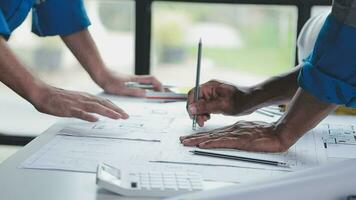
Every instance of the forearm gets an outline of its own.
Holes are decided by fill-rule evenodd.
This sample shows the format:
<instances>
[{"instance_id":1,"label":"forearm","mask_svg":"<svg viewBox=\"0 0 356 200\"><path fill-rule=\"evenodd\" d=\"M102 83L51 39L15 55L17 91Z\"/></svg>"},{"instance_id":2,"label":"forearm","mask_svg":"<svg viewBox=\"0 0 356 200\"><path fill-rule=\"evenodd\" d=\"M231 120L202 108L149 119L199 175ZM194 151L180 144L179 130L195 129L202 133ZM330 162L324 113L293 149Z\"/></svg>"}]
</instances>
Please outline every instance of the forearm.
<instances>
[{"instance_id":1,"label":"forearm","mask_svg":"<svg viewBox=\"0 0 356 200\"><path fill-rule=\"evenodd\" d=\"M7 44L4 38L0 37L0 81L2 82L18 94L32 103L34 97L37 96L39 86L44 84L40 80L35 78L24 66L16 57Z\"/></svg>"},{"instance_id":2,"label":"forearm","mask_svg":"<svg viewBox=\"0 0 356 200\"><path fill-rule=\"evenodd\" d=\"M304 90L300 88L292 100L289 108L284 115L276 124L276 132L281 140L285 147L290 147L301 137L307 132L316 126L331 112L336 109L337 105L333 104L329 104L322 102Z\"/></svg>"},{"instance_id":3,"label":"forearm","mask_svg":"<svg viewBox=\"0 0 356 200\"><path fill-rule=\"evenodd\" d=\"M101 57L96 45L88 30L86 29L81 31L74 33L70 35L64 36L61 37L64 42L67 46L72 52L84 68L89 74L94 81L101 87L107 74L111 72L107 69L103 60Z\"/></svg>"},{"instance_id":4,"label":"forearm","mask_svg":"<svg viewBox=\"0 0 356 200\"><path fill-rule=\"evenodd\" d=\"M245 107L250 108L256 109L270 105L284 103L290 100L294 95L298 88L298 84L297 79L301 67L297 66L292 70L286 73L271 78L265 81L250 88L247 98L248 100Z\"/></svg>"}]
</instances>

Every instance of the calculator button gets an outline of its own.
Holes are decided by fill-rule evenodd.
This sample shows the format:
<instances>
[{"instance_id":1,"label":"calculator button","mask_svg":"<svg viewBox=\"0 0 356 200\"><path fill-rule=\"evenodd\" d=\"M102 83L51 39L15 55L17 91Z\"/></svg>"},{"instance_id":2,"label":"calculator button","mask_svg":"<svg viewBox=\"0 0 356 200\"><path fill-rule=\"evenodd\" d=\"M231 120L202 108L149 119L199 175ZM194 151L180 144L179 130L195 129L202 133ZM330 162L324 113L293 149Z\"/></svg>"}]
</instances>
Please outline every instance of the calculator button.
<instances>
[{"instance_id":1,"label":"calculator button","mask_svg":"<svg viewBox=\"0 0 356 200\"><path fill-rule=\"evenodd\" d=\"M149 179L142 178L141 177L140 182L147 182L148 184L149 180Z\"/></svg>"},{"instance_id":2,"label":"calculator button","mask_svg":"<svg viewBox=\"0 0 356 200\"><path fill-rule=\"evenodd\" d=\"M141 188L146 190L150 190L152 188L148 185L144 186L141 186Z\"/></svg>"},{"instance_id":3,"label":"calculator button","mask_svg":"<svg viewBox=\"0 0 356 200\"><path fill-rule=\"evenodd\" d=\"M193 174L189 175L190 179L201 179L201 176L196 174Z\"/></svg>"},{"instance_id":4,"label":"calculator button","mask_svg":"<svg viewBox=\"0 0 356 200\"><path fill-rule=\"evenodd\" d=\"M193 190L189 187L179 187L179 191L190 191Z\"/></svg>"},{"instance_id":5,"label":"calculator button","mask_svg":"<svg viewBox=\"0 0 356 200\"><path fill-rule=\"evenodd\" d=\"M161 175L166 176L174 176L174 174L173 173L169 173L165 172Z\"/></svg>"},{"instance_id":6,"label":"calculator button","mask_svg":"<svg viewBox=\"0 0 356 200\"><path fill-rule=\"evenodd\" d=\"M174 187L175 188L168 187L164 187L164 190L167 191L176 191L178 190Z\"/></svg>"},{"instance_id":7,"label":"calculator button","mask_svg":"<svg viewBox=\"0 0 356 200\"><path fill-rule=\"evenodd\" d=\"M198 182L194 182L190 184L192 184L192 186L202 186L202 183Z\"/></svg>"},{"instance_id":8,"label":"calculator button","mask_svg":"<svg viewBox=\"0 0 356 200\"><path fill-rule=\"evenodd\" d=\"M161 177L161 174L156 172L149 172L149 176L152 177Z\"/></svg>"},{"instance_id":9,"label":"calculator button","mask_svg":"<svg viewBox=\"0 0 356 200\"><path fill-rule=\"evenodd\" d=\"M195 189L201 190L203 188L202 184L194 184L193 183L192 188Z\"/></svg>"},{"instance_id":10,"label":"calculator button","mask_svg":"<svg viewBox=\"0 0 356 200\"><path fill-rule=\"evenodd\" d=\"M178 187L190 187L190 183L188 182L178 182Z\"/></svg>"},{"instance_id":11,"label":"calculator button","mask_svg":"<svg viewBox=\"0 0 356 200\"><path fill-rule=\"evenodd\" d=\"M177 172L176 177L181 179L188 178L188 176L186 174L182 173L178 173Z\"/></svg>"},{"instance_id":12,"label":"calculator button","mask_svg":"<svg viewBox=\"0 0 356 200\"><path fill-rule=\"evenodd\" d=\"M140 184L141 188L148 188L149 186L149 184L141 184L143 183Z\"/></svg>"},{"instance_id":13,"label":"calculator button","mask_svg":"<svg viewBox=\"0 0 356 200\"><path fill-rule=\"evenodd\" d=\"M155 182L159 182L157 181L162 182L162 179L161 178L153 177L149 179L152 183L152 181Z\"/></svg>"},{"instance_id":14,"label":"calculator button","mask_svg":"<svg viewBox=\"0 0 356 200\"><path fill-rule=\"evenodd\" d=\"M162 182L161 182L155 181L157 182L150 182L151 187L153 185L162 185Z\"/></svg>"},{"instance_id":15,"label":"calculator button","mask_svg":"<svg viewBox=\"0 0 356 200\"><path fill-rule=\"evenodd\" d=\"M147 174L140 173L139 177L140 176L142 178L148 178L150 176Z\"/></svg>"},{"instance_id":16,"label":"calculator button","mask_svg":"<svg viewBox=\"0 0 356 200\"><path fill-rule=\"evenodd\" d=\"M176 185L176 182L174 181L164 181L164 185Z\"/></svg>"},{"instance_id":17,"label":"calculator button","mask_svg":"<svg viewBox=\"0 0 356 200\"><path fill-rule=\"evenodd\" d=\"M162 188L162 184L152 184L149 186L153 189L161 189Z\"/></svg>"},{"instance_id":18,"label":"calculator button","mask_svg":"<svg viewBox=\"0 0 356 200\"><path fill-rule=\"evenodd\" d=\"M138 186L137 182L131 182L131 188L137 188L138 187L137 184Z\"/></svg>"},{"instance_id":19,"label":"calculator button","mask_svg":"<svg viewBox=\"0 0 356 200\"><path fill-rule=\"evenodd\" d=\"M177 183L182 185L189 184L190 184L189 181L184 180L186 181L184 181L178 180Z\"/></svg>"},{"instance_id":20,"label":"calculator button","mask_svg":"<svg viewBox=\"0 0 356 200\"><path fill-rule=\"evenodd\" d=\"M166 174L162 176L165 178L174 178L176 176L173 174Z\"/></svg>"}]
</instances>

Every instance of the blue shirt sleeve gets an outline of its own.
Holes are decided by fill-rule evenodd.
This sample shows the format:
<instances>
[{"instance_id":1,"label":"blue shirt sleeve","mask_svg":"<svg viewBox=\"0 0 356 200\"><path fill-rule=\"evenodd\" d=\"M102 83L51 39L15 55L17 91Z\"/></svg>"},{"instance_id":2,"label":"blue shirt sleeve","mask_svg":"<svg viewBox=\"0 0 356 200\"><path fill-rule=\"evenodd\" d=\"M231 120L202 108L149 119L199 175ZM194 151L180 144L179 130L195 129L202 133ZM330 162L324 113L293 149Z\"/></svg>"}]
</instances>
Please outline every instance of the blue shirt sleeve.
<instances>
[{"instance_id":1,"label":"blue shirt sleeve","mask_svg":"<svg viewBox=\"0 0 356 200\"><path fill-rule=\"evenodd\" d=\"M1 10L0 11L0 35L2 35L7 39L10 35L10 30L3 14Z\"/></svg>"},{"instance_id":2,"label":"blue shirt sleeve","mask_svg":"<svg viewBox=\"0 0 356 200\"><path fill-rule=\"evenodd\" d=\"M35 5L33 9L33 14L32 31L36 34L40 36L66 35L82 30L86 28L91 24L85 10L83 0L47 0Z\"/></svg>"},{"instance_id":3,"label":"blue shirt sleeve","mask_svg":"<svg viewBox=\"0 0 356 200\"><path fill-rule=\"evenodd\" d=\"M356 58L355 54L356 50L356 28L344 24L336 19L332 16L329 16L320 32L313 51L309 58L304 63L299 75L298 80L300 87L301 87L315 96L322 101L335 104L343 105L356 108Z\"/></svg>"}]
</instances>

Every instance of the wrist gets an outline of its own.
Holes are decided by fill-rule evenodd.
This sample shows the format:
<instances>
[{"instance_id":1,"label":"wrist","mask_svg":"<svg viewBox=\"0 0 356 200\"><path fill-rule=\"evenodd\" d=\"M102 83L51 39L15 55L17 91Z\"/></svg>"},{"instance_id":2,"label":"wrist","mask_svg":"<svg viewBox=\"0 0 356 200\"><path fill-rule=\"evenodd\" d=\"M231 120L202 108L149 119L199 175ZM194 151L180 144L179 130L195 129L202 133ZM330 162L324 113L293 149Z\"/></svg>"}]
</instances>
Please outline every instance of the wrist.
<instances>
[{"instance_id":1,"label":"wrist","mask_svg":"<svg viewBox=\"0 0 356 200\"><path fill-rule=\"evenodd\" d=\"M38 80L37 80L33 82L29 88L28 91L26 99L33 105L37 108L41 103L43 98L46 94L50 86L43 82Z\"/></svg>"},{"instance_id":2,"label":"wrist","mask_svg":"<svg viewBox=\"0 0 356 200\"><path fill-rule=\"evenodd\" d=\"M110 70L104 67L100 67L102 68L95 69L92 73L91 71L90 75L94 82L102 88L104 88L106 84L109 79L110 73L111 73Z\"/></svg>"},{"instance_id":3,"label":"wrist","mask_svg":"<svg viewBox=\"0 0 356 200\"><path fill-rule=\"evenodd\" d=\"M289 123L282 119L283 120L278 120L278 121L274 123L274 126L273 131L279 140L280 141L281 147L283 150L284 151L288 150L298 139L297 134L296 128L290 127L290 123Z\"/></svg>"},{"instance_id":4,"label":"wrist","mask_svg":"<svg viewBox=\"0 0 356 200\"><path fill-rule=\"evenodd\" d=\"M263 103L262 97L263 91L258 87L244 87L246 88L241 88L237 89L235 97L236 106L238 111L238 113L247 114L251 113L263 106L259 106Z\"/></svg>"}]
</instances>

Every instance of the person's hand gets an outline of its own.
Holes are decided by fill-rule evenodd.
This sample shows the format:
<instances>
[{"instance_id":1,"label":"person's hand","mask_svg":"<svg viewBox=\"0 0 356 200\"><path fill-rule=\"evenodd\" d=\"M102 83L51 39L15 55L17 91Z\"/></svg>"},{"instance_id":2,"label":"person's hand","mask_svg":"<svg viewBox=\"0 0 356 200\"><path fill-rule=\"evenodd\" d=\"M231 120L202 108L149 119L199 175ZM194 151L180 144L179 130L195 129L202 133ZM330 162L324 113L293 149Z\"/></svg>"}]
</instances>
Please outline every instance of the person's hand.
<instances>
[{"instance_id":1,"label":"person's hand","mask_svg":"<svg viewBox=\"0 0 356 200\"><path fill-rule=\"evenodd\" d=\"M122 109L118 107L110 101L96 96L91 95L87 93L70 91L65 90L45 85L38 88L34 93L30 101L38 111L44 113L61 117L73 117L92 122L98 121L98 118L91 113L94 113L114 119L127 119L129 116Z\"/></svg>"},{"instance_id":2,"label":"person's hand","mask_svg":"<svg viewBox=\"0 0 356 200\"><path fill-rule=\"evenodd\" d=\"M155 91L163 91L163 87L162 85L155 77L147 75L137 76L126 76L113 73L109 73L104 76L106 77L100 77L103 81L99 84L104 90L106 92L110 94L138 97L145 97L146 93L145 89L135 88L125 87L125 82L136 82L146 84L152 84Z\"/></svg>"},{"instance_id":3,"label":"person's hand","mask_svg":"<svg viewBox=\"0 0 356 200\"><path fill-rule=\"evenodd\" d=\"M197 115L197 122L201 127L204 126L204 122L210 119L210 114L236 115L239 115L251 113L253 111L251 107L246 107L249 97L249 88L239 87L234 86L220 81L213 80L208 82L201 85L200 88L199 101L195 103L194 97L194 93L195 89L193 89L188 93L187 110L191 118L195 115Z\"/></svg>"},{"instance_id":4,"label":"person's hand","mask_svg":"<svg viewBox=\"0 0 356 200\"><path fill-rule=\"evenodd\" d=\"M247 151L262 152L282 152L286 151L290 147L289 142L287 146L281 138L274 123L256 122L239 121L233 125L211 131L185 136L180 137L181 143L186 146L196 146L200 148L206 149L215 148L226 148L243 150Z\"/></svg>"}]
</instances>

